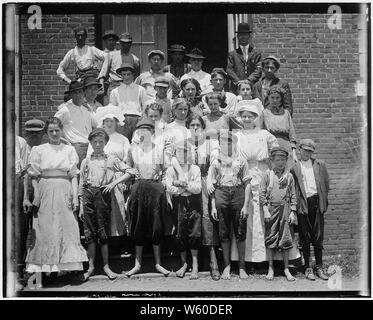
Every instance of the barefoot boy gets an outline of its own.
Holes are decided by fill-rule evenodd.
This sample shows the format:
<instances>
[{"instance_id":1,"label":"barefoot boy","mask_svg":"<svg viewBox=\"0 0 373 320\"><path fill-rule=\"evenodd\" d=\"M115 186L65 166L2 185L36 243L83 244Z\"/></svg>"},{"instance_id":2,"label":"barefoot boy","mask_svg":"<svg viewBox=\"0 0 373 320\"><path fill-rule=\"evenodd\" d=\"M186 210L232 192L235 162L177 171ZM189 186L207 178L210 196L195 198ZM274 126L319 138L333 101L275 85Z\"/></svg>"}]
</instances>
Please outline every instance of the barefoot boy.
<instances>
[{"instance_id":1,"label":"barefoot boy","mask_svg":"<svg viewBox=\"0 0 373 320\"><path fill-rule=\"evenodd\" d=\"M293 238L292 225L296 223L296 202L295 185L293 177L289 172L285 170L288 156L288 152L281 147L274 147L271 151L271 160L273 169L266 172L261 181L259 192L259 201L264 213L265 225L265 244L267 251L269 262L269 268L266 278L271 281L274 276L273 259L276 249L282 252L284 264L284 272L288 281L294 281L295 279L291 274L288 267L289 252L293 245Z\"/></svg>"},{"instance_id":2,"label":"barefoot boy","mask_svg":"<svg viewBox=\"0 0 373 320\"><path fill-rule=\"evenodd\" d=\"M232 225L237 240L237 244L239 255L239 277L245 280L248 276L245 269L245 246L248 212L248 207L250 199L249 169L246 161L238 156L237 147L237 137L230 132L225 130L221 130L219 139L220 145L220 149L219 160L213 162L209 169L208 178L208 190L211 195L212 216L215 220L219 220L219 236L222 244L224 261L224 269L221 279L230 280L230 267L231 229Z\"/></svg>"}]
</instances>

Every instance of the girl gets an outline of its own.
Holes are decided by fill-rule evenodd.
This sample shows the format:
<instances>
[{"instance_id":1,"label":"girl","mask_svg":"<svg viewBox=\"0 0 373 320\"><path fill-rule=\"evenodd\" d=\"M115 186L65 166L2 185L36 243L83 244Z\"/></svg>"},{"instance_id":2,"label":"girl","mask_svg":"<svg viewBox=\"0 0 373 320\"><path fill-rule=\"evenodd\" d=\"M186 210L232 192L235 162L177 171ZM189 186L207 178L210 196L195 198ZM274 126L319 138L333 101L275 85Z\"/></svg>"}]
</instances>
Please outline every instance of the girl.
<instances>
[{"instance_id":1,"label":"girl","mask_svg":"<svg viewBox=\"0 0 373 320\"><path fill-rule=\"evenodd\" d=\"M289 157L287 165L287 168L290 168L297 159L296 154L296 139L294 127L292 119L290 113L287 109L284 109L284 96L286 92L281 87L277 86L273 86L268 90L269 107L263 111L264 124L264 128L266 129L276 137L280 145L289 153Z\"/></svg>"},{"instance_id":2,"label":"girl","mask_svg":"<svg viewBox=\"0 0 373 320\"><path fill-rule=\"evenodd\" d=\"M28 175L33 178L33 186L35 190L35 198L32 204L38 208L37 217L33 219L33 230L35 234L35 241L32 247L28 249L26 260L26 271L31 273L36 272L53 272L79 270L83 270L83 262L88 261L87 254L81 244L77 219L74 213L78 211L79 205L77 176L79 172L77 166L79 159L74 147L61 143L61 136L63 127L61 121L55 117L51 117L46 121L45 129L50 142L32 148L29 161Z\"/></svg>"},{"instance_id":3,"label":"girl","mask_svg":"<svg viewBox=\"0 0 373 320\"><path fill-rule=\"evenodd\" d=\"M188 103L190 108L191 112L196 114L202 116L204 115L206 110L205 110L200 98L201 90L199 82L196 79L192 78L186 78L188 79L184 79L181 83L182 97L184 97Z\"/></svg>"},{"instance_id":4,"label":"girl","mask_svg":"<svg viewBox=\"0 0 373 320\"><path fill-rule=\"evenodd\" d=\"M209 211L209 197L207 189L207 175L210 164L218 157L219 143L217 139L217 132L213 130L206 131L205 121L199 116L194 114L188 118L186 125L190 132L190 136L189 141L194 148L192 148L192 162L199 167L201 172L202 194L202 244L208 247L210 255L210 273L213 280L219 280L220 278L219 270L215 251L219 244L219 227L217 221L213 220Z\"/></svg>"}]
</instances>

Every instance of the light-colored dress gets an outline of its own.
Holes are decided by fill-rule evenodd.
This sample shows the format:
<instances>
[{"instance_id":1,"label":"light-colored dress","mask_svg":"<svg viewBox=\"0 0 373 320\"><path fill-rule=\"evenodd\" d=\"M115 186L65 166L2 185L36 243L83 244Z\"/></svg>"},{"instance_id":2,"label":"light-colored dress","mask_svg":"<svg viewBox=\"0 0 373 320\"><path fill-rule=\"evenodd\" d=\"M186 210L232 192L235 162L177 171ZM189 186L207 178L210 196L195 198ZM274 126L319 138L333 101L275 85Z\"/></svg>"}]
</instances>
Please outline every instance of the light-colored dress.
<instances>
[{"instance_id":1,"label":"light-colored dress","mask_svg":"<svg viewBox=\"0 0 373 320\"><path fill-rule=\"evenodd\" d=\"M111 229L110 236L120 236L128 234L128 218L126 214L125 205L125 200L123 192L125 191L125 184L119 184L111 191L111 217L110 221ZM104 146L104 152L109 155L113 155L123 162L126 162L128 153L130 146L129 140L124 136L116 132L110 134L108 143ZM90 144L87 152L87 156L91 156L93 150ZM124 173L119 172L115 172L115 179L122 175Z\"/></svg>"},{"instance_id":2,"label":"light-colored dress","mask_svg":"<svg viewBox=\"0 0 373 320\"><path fill-rule=\"evenodd\" d=\"M253 130L242 130L236 133L238 140L237 146L241 156L246 160L249 166L251 179L250 183L251 189L251 198L249 210L249 216L247 222L247 231L245 255L245 261L252 262L260 262L268 260L265 245L265 238L264 217L263 213L260 209L259 202L259 187L263 176L269 168L269 151L274 147L280 145L274 135L263 129L255 129ZM232 260L238 260L238 252L234 241L232 241L232 252L231 256ZM295 259L299 257L299 252L294 248L290 250L290 259ZM282 260L281 254L275 254L275 260Z\"/></svg>"},{"instance_id":3,"label":"light-colored dress","mask_svg":"<svg viewBox=\"0 0 373 320\"><path fill-rule=\"evenodd\" d=\"M79 172L77 168L78 160L78 156L73 146L64 144L54 145L48 143L42 145L33 147L30 156L28 173L31 177L40 178L38 185L38 198L34 200L34 204L40 205L37 217L33 219L33 232L35 237L26 257L27 272L52 272L65 270L83 270L83 262L88 260L86 252L80 242L79 228L77 220L73 213L72 208L73 193L72 188L71 178L77 176Z\"/></svg>"}]
</instances>

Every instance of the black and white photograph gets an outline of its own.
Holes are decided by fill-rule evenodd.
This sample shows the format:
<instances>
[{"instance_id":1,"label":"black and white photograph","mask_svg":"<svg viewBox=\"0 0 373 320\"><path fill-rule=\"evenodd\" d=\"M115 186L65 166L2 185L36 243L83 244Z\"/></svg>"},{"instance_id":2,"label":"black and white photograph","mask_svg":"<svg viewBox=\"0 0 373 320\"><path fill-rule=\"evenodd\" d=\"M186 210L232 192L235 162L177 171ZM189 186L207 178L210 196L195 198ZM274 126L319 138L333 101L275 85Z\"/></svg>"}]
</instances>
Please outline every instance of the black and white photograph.
<instances>
[{"instance_id":1,"label":"black and white photograph","mask_svg":"<svg viewBox=\"0 0 373 320\"><path fill-rule=\"evenodd\" d=\"M148 298L150 302L137 310L137 315L166 315L171 318L178 314L232 314L231 305L190 306L182 310L160 309L150 303L152 298L186 299L305 298L329 299L348 298L367 298L371 297L370 116L370 2L203 2L40 2L3 2L2 7L3 106L2 111L3 175L2 248L3 296L14 300L38 298L106 298L115 299Z\"/></svg>"}]
</instances>

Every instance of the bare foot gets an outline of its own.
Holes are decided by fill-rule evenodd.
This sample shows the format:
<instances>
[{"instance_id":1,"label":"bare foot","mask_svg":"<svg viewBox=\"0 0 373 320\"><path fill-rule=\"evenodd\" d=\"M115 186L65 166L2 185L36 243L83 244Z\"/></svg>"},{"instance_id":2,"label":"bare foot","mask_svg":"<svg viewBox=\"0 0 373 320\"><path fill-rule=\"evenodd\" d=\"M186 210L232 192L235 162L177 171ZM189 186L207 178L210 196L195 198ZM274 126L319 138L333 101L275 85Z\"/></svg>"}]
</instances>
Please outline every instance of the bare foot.
<instances>
[{"instance_id":1,"label":"bare foot","mask_svg":"<svg viewBox=\"0 0 373 320\"><path fill-rule=\"evenodd\" d=\"M131 270L125 273L126 275L126 276L130 277L135 274L139 272L141 269L141 265L135 265Z\"/></svg>"},{"instance_id":2,"label":"bare foot","mask_svg":"<svg viewBox=\"0 0 373 320\"><path fill-rule=\"evenodd\" d=\"M289 270L290 269L285 269L284 272L286 277L288 281L294 281L296 280L295 277L292 276Z\"/></svg>"},{"instance_id":3,"label":"bare foot","mask_svg":"<svg viewBox=\"0 0 373 320\"><path fill-rule=\"evenodd\" d=\"M271 267L270 269L269 267L268 272L266 276L266 279L269 280L273 280L274 276L274 271Z\"/></svg>"},{"instance_id":4,"label":"bare foot","mask_svg":"<svg viewBox=\"0 0 373 320\"><path fill-rule=\"evenodd\" d=\"M157 264L156 263L155 268L158 272L163 274L166 278L170 273L170 271L161 266L162 265Z\"/></svg>"},{"instance_id":5,"label":"bare foot","mask_svg":"<svg viewBox=\"0 0 373 320\"><path fill-rule=\"evenodd\" d=\"M185 275L187 268L187 263L183 263L185 264L176 272L176 276L180 278L183 278Z\"/></svg>"},{"instance_id":6,"label":"bare foot","mask_svg":"<svg viewBox=\"0 0 373 320\"><path fill-rule=\"evenodd\" d=\"M248 279L249 276L248 275L244 269L240 269L239 271L239 275L240 279Z\"/></svg>"},{"instance_id":7,"label":"bare foot","mask_svg":"<svg viewBox=\"0 0 373 320\"><path fill-rule=\"evenodd\" d=\"M197 267L193 267L191 274L189 279L192 280L197 280L199 277L198 273L198 269Z\"/></svg>"},{"instance_id":8,"label":"bare foot","mask_svg":"<svg viewBox=\"0 0 373 320\"><path fill-rule=\"evenodd\" d=\"M230 274L230 265L229 265L225 267L222 274L221 278L225 280L229 280L231 279Z\"/></svg>"},{"instance_id":9,"label":"bare foot","mask_svg":"<svg viewBox=\"0 0 373 320\"><path fill-rule=\"evenodd\" d=\"M91 276L92 276L94 272L94 268L89 268L86 273L83 274L82 279L83 281L87 281L90 277Z\"/></svg>"},{"instance_id":10,"label":"bare foot","mask_svg":"<svg viewBox=\"0 0 373 320\"><path fill-rule=\"evenodd\" d=\"M118 275L112 271L109 267L110 266L104 266L104 271L110 280L112 280L116 279Z\"/></svg>"}]
</instances>

